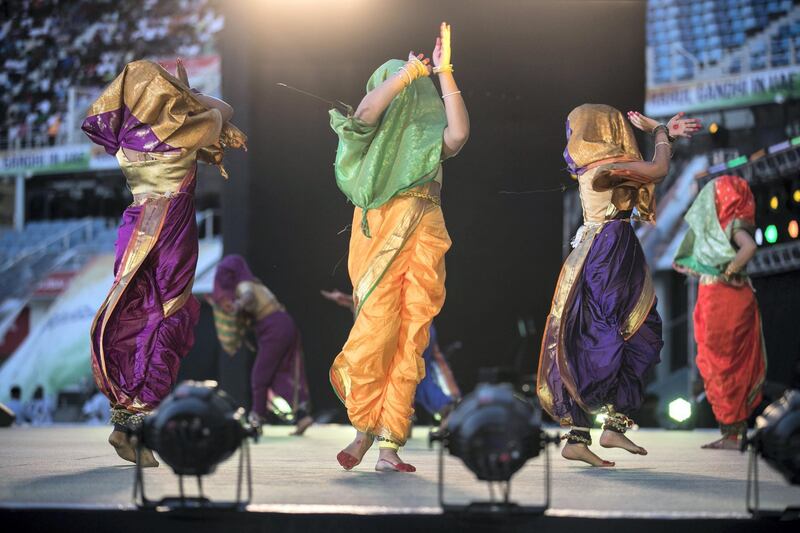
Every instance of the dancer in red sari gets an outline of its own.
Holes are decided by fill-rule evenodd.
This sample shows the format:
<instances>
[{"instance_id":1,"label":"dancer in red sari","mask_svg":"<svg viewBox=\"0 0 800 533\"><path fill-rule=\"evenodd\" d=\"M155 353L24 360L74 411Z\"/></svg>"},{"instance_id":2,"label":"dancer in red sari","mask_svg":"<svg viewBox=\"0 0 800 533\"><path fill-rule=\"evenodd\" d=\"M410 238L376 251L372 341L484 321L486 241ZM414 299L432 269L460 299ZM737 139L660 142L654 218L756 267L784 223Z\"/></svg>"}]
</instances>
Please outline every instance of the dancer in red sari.
<instances>
[{"instance_id":1,"label":"dancer in red sari","mask_svg":"<svg viewBox=\"0 0 800 533\"><path fill-rule=\"evenodd\" d=\"M766 357L758 305L745 268L757 249L752 234L755 221L755 202L746 180L736 176L722 176L708 183L702 190L685 216L690 228L676 255L674 266L678 271L699 277L700 282L694 316L694 327L698 350L696 363L705 385L706 394L722 432L722 438L702 447L713 449L739 449L739 440L746 429L747 418L761 400L761 392L766 370Z\"/></svg>"}]
</instances>

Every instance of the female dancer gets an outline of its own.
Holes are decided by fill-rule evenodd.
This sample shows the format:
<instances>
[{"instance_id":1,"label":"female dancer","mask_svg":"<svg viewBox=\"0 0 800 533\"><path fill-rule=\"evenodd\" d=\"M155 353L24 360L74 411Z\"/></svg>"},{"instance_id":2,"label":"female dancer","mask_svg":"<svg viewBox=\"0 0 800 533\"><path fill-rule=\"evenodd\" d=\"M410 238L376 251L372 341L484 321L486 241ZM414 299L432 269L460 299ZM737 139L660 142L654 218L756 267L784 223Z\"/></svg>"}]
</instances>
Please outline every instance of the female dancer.
<instances>
[{"instance_id":1,"label":"female dancer","mask_svg":"<svg viewBox=\"0 0 800 533\"><path fill-rule=\"evenodd\" d=\"M111 402L114 427L108 441L123 459L135 462L135 453L126 436L125 425L139 423L143 415L156 408L173 387L181 360L193 345L193 330L198 318L199 304L191 294L198 252L198 244L193 195L197 160L216 164L225 176L221 165L224 147L244 147L246 136L229 123L233 110L227 103L190 90L185 68L178 60L178 79L155 63L144 61L130 62L91 106L82 128L91 139L117 158L134 200L123 214L116 244L115 278L110 291L95 317L91 330L93 373L98 386ZM158 466L157 462L148 449L141 456L142 466Z\"/></svg>"},{"instance_id":2,"label":"female dancer","mask_svg":"<svg viewBox=\"0 0 800 533\"><path fill-rule=\"evenodd\" d=\"M704 382L706 393L721 429L722 437L702 448L739 450L741 434L746 430L748 417L761 400L761 389L765 378L766 357L758 305L745 270L757 247L752 235L755 223L755 201L747 182L740 177L727 175L713 180L704 187L685 216L690 228L675 257L674 268L680 272L701 278L694 313L694 330L698 348L696 363Z\"/></svg>"},{"instance_id":3,"label":"female dancer","mask_svg":"<svg viewBox=\"0 0 800 533\"><path fill-rule=\"evenodd\" d=\"M338 186L356 206L350 244L349 265L357 316L346 344L331 366L330 380L338 396L345 403L351 423L357 432L355 438L336 458L347 471L358 465L376 437L379 441L379 458L375 470L413 472L416 468L401 461L397 450L405 443L410 424L415 388L424 375L424 362L421 355L428 343L428 327L445 302L444 254L451 245L440 206L441 161L458 153L467 140L470 125L465 105L455 82L450 57L450 27L442 22L432 59L443 91L444 108L430 78L429 60L410 52L408 61L390 60L376 70L367 83L367 92L353 116L346 117L332 109L330 123L340 138L335 167Z\"/></svg>"},{"instance_id":4,"label":"female dancer","mask_svg":"<svg viewBox=\"0 0 800 533\"><path fill-rule=\"evenodd\" d=\"M314 421L308 412L308 388L303 359L301 336L292 318L270 290L253 275L244 258L238 255L227 255L218 264L215 276L212 302L217 335L224 350L231 356L235 355L241 346L246 330L252 328L256 336L257 354L251 373L252 406L249 420L255 426L260 427L266 418L268 405L285 419L296 423L294 435L301 436ZM284 413L278 408L286 402L290 407L290 412Z\"/></svg>"},{"instance_id":5,"label":"female dancer","mask_svg":"<svg viewBox=\"0 0 800 533\"><path fill-rule=\"evenodd\" d=\"M671 152L669 136L686 136L700 128L697 121L677 115L665 126L637 113L629 113L628 117L635 126L655 136L655 154L652 162L642 161L632 130L619 111L607 105L583 104L568 115L565 160L578 180L584 221L573 242L574 249L562 267L543 337L538 374L537 391L542 407L564 426L572 426L561 454L567 459L584 461L593 466L614 466L589 450L592 414L602 412L607 416L599 444L605 448L619 447L644 456L646 451L629 440L623 433L634 423L625 414L637 409L642 402L644 374L659 361L659 353L663 345L660 319L656 311L656 299L643 253L630 221L634 208L640 221L655 222L653 185L667 174Z\"/></svg>"}]
</instances>

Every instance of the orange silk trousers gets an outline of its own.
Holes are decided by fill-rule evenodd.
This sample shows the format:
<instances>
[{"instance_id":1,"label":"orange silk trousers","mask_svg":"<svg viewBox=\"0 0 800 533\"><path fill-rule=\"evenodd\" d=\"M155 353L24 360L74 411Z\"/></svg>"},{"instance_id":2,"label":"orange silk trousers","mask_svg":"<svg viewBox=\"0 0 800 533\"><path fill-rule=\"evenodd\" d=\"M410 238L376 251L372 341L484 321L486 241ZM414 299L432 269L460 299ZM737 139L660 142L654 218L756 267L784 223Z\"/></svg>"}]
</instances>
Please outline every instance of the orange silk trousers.
<instances>
[{"instance_id":1,"label":"orange silk trousers","mask_svg":"<svg viewBox=\"0 0 800 533\"><path fill-rule=\"evenodd\" d=\"M350 421L356 429L401 445L405 443L410 426L416 387L425 375L425 366L422 354L429 341L429 325L442 308L445 298L445 269L444 256L451 244L441 208L428 199L399 195L378 209L368 210L367 217L372 238L365 237L360 229L363 210L356 208L354 213L348 265L358 312L354 325L342 350L333 363L330 373L331 382L340 399L345 403Z\"/></svg>"}]
</instances>

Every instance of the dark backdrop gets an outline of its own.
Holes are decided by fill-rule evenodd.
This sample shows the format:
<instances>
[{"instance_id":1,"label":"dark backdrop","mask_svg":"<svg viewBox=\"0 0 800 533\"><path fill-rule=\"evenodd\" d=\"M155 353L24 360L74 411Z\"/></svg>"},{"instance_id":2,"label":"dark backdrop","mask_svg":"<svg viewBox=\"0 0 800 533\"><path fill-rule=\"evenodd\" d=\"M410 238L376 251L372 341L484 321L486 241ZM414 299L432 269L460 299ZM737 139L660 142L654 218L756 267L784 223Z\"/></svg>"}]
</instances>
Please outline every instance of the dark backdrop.
<instances>
[{"instance_id":1,"label":"dark backdrop","mask_svg":"<svg viewBox=\"0 0 800 533\"><path fill-rule=\"evenodd\" d=\"M436 322L442 346L459 339L464 347L453 359L453 368L464 390L472 389L480 366L515 365L521 374L535 372L539 340L562 258L560 192L515 195L499 194L501 190L521 191L552 188L570 182L562 158L565 116L575 106L585 102L607 103L624 110L643 107L645 1L605 0L353 0L346 2L253 0L225 3L227 25L222 38L224 94L236 109L235 122L249 134L249 152L229 157L230 180L222 193L225 251L245 254L257 275L277 294L302 328L313 400L319 408L338 404L327 382L327 368L346 338L353 317L320 297L319 289L336 287L350 291L346 255L352 209L336 186L332 167L337 141L329 126L326 106L276 86L281 81L356 106L372 71L389 57L405 58L410 49L431 52L442 19L453 25L453 64L471 116L472 136L461 154L444 165L443 207L453 246L447 257L447 303ZM519 357L518 317L532 318L538 330Z\"/></svg>"}]
</instances>

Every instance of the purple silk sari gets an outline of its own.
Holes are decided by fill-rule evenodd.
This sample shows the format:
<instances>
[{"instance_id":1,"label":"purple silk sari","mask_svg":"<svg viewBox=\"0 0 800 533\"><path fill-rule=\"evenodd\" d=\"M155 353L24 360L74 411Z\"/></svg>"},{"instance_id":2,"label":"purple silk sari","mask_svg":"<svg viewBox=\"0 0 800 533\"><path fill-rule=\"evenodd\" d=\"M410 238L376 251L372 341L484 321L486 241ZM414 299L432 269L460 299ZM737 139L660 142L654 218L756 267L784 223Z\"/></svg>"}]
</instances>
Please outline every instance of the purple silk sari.
<instances>
[{"instance_id":1,"label":"purple silk sari","mask_svg":"<svg viewBox=\"0 0 800 533\"><path fill-rule=\"evenodd\" d=\"M105 323L105 328L95 327L92 332L95 376L101 389L105 391L116 407L135 412L147 412L155 408L171 391L175 383L181 359L186 356L194 343L193 331L199 319L199 303L191 294L198 254L198 240L193 193L195 186L194 170L179 194L169 202L157 240L127 285L113 309L101 308L95 324ZM116 243L115 276L119 280L126 261L135 250L130 249L131 240L145 215L146 205L129 206L123 214ZM183 305L165 309L169 302ZM104 356L105 372L99 357L100 353Z\"/></svg>"},{"instance_id":2,"label":"purple silk sari","mask_svg":"<svg viewBox=\"0 0 800 533\"><path fill-rule=\"evenodd\" d=\"M135 201L123 214L116 244L115 280L105 300L96 314L91 331L93 373L99 388L110 400L114 408L113 421L123 421L132 413L146 413L158 406L174 385L181 359L187 354L194 342L193 329L198 320L199 304L191 294L198 253L194 200L195 176L198 158L219 163L222 153L218 148L221 129L225 131L219 110L206 108L185 85L158 65L148 61L136 61L127 65L123 71L103 92L91 106L82 128L89 138L117 157ZM122 148L144 153L140 160L129 161ZM244 146L244 136L228 127L231 138L240 135L232 146Z\"/></svg>"},{"instance_id":3,"label":"purple silk sari","mask_svg":"<svg viewBox=\"0 0 800 533\"><path fill-rule=\"evenodd\" d=\"M644 380L647 373L660 359L659 355L663 344L661 333L662 325L654 302L648 310L643 322L628 339L620 331L637 305L650 275L641 246L631 225L626 221L607 222L595 237L573 289L574 298L565 313L564 326L564 356L571 373L570 378L577 393L574 397L567 391L558 364L551 368L546 380L551 391L556 391L552 410L555 417L562 420L571 417L573 426L592 427L592 416L585 411L596 412L609 405L617 412L627 414L639 408L644 398Z\"/></svg>"}]
</instances>

